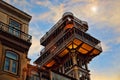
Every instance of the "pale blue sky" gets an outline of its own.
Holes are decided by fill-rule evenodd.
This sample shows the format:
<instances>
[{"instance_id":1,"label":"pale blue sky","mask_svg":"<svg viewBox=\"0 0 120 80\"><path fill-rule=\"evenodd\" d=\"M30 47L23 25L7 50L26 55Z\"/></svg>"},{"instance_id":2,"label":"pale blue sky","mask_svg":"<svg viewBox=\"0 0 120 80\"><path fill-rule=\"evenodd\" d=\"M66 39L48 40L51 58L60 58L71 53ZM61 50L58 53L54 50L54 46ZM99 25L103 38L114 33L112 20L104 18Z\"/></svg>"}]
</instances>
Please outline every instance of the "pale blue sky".
<instances>
[{"instance_id":1,"label":"pale blue sky","mask_svg":"<svg viewBox=\"0 0 120 80\"><path fill-rule=\"evenodd\" d=\"M32 59L32 62L37 58L39 57L39 53L40 51L43 47L41 46L39 41L42 36L61 18L63 13L68 11L72 12L75 16L82 20L88 21L89 27L88 33L98 39L102 42L103 52L98 56L92 60L89 65L89 69L91 70L91 80L120 80L120 0L3 0L5 1L20 9L21 10L26 12L32 16L32 19L30 23L29 33L33 36L32 45L30 49L28 57Z\"/></svg>"}]
</instances>

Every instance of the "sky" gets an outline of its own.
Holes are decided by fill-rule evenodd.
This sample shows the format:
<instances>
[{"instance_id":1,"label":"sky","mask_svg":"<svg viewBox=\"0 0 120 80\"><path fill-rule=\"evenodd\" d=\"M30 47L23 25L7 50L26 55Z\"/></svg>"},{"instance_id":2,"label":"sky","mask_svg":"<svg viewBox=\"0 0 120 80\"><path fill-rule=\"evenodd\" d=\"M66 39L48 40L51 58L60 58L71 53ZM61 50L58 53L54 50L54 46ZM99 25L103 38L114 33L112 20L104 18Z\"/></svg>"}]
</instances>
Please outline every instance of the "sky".
<instances>
[{"instance_id":1,"label":"sky","mask_svg":"<svg viewBox=\"0 0 120 80\"><path fill-rule=\"evenodd\" d=\"M86 21L87 21L89 26L89 30L86 32L88 33L94 37L101 41L101 45L103 49L103 51L100 55L96 57L90 62L89 67L91 76L91 80L120 80L120 0L3 0L23 11L27 13L32 16L29 27L29 34L32 35L32 45L29 51L28 56L30 59L31 57L31 63L35 60L40 56L39 53L42 48L43 50L43 46L40 45L40 38L62 17L63 13L68 12L72 12L74 15L75 16L81 20Z\"/></svg>"}]
</instances>

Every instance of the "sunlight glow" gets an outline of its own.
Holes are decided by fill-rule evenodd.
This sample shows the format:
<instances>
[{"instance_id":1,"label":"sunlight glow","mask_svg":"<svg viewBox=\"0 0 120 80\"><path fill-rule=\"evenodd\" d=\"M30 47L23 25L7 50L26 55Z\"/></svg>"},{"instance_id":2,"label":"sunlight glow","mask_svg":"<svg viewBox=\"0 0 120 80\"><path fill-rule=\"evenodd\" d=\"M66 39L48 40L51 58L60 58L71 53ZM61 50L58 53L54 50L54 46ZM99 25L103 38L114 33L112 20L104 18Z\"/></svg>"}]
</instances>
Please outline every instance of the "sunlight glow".
<instances>
[{"instance_id":1,"label":"sunlight glow","mask_svg":"<svg viewBox=\"0 0 120 80\"><path fill-rule=\"evenodd\" d=\"M92 6L91 9L92 11L96 13L97 11L97 7L96 6Z\"/></svg>"}]
</instances>

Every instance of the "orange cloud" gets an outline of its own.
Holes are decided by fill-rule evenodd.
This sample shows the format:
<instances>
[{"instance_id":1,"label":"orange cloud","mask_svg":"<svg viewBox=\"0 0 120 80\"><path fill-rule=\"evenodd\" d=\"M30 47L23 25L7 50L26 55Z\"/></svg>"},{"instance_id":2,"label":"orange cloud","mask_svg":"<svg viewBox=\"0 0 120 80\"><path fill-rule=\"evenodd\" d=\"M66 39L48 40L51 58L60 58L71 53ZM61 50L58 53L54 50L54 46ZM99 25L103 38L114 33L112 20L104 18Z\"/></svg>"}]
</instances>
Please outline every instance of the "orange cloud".
<instances>
[{"instance_id":1,"label":"orange cloud","mask_svg":"<svg viewBox=\"0 0 120 80\"><path fill-rule=\"evenodd\" d=\"M93 72L93 74L91 76L91 80L120 80L120 73L115 73L111 74L108 72L98 73L100 72L96 73L98 72Z\"/></svg>"}]
</instances>

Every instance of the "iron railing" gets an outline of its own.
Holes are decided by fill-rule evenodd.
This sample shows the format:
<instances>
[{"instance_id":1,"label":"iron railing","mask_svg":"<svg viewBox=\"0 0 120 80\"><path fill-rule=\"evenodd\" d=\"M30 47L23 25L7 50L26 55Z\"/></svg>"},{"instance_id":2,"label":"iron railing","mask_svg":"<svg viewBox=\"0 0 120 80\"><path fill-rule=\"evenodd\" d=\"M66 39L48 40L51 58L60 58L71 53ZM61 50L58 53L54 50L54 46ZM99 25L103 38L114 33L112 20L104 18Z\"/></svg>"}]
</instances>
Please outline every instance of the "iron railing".
<instances>
[{"instance_id":1,"label":"iron railing","mask_svg":"<svg viewBox=\"0 0 120 80\"><path fill-rule=\"evenodd\" d=\"M28 34L27 34L24 32L18 29L16 29L16 28L6 24L0 21L0 30L1 30L8 33L21 39L31 43L32 36Z\"/></svg>"},{"instance_id":2,"label":"iron railing","mask_svg":"<svg viewBox=\"0 0 120 80\"><path fill-rule=\"evenodd\" d=\"M61 39L60 37L58 41L54 41L57 47L56 47L54 51L51 52L48 48L47 51L45 48L43 52L41 50L42 55L40 56L39 61L41 61L40 64L42 64L47 60L48 60L53 57L56 53L64 47L65 47L66 44L68 44L74 35L75 34L77 34L81 41L82 40L84 42L89 44L90 45L95 47L100 50L101 50L101 46L97 44L100 44L100 41L93 37L88 34L87 34L84 32L74 27L74 28L71 29L66 32L65 31L65 35L64 33L62 37L61 35ZM99 47L96 47L97 45Z\"/></svg>"}]
</instances>

